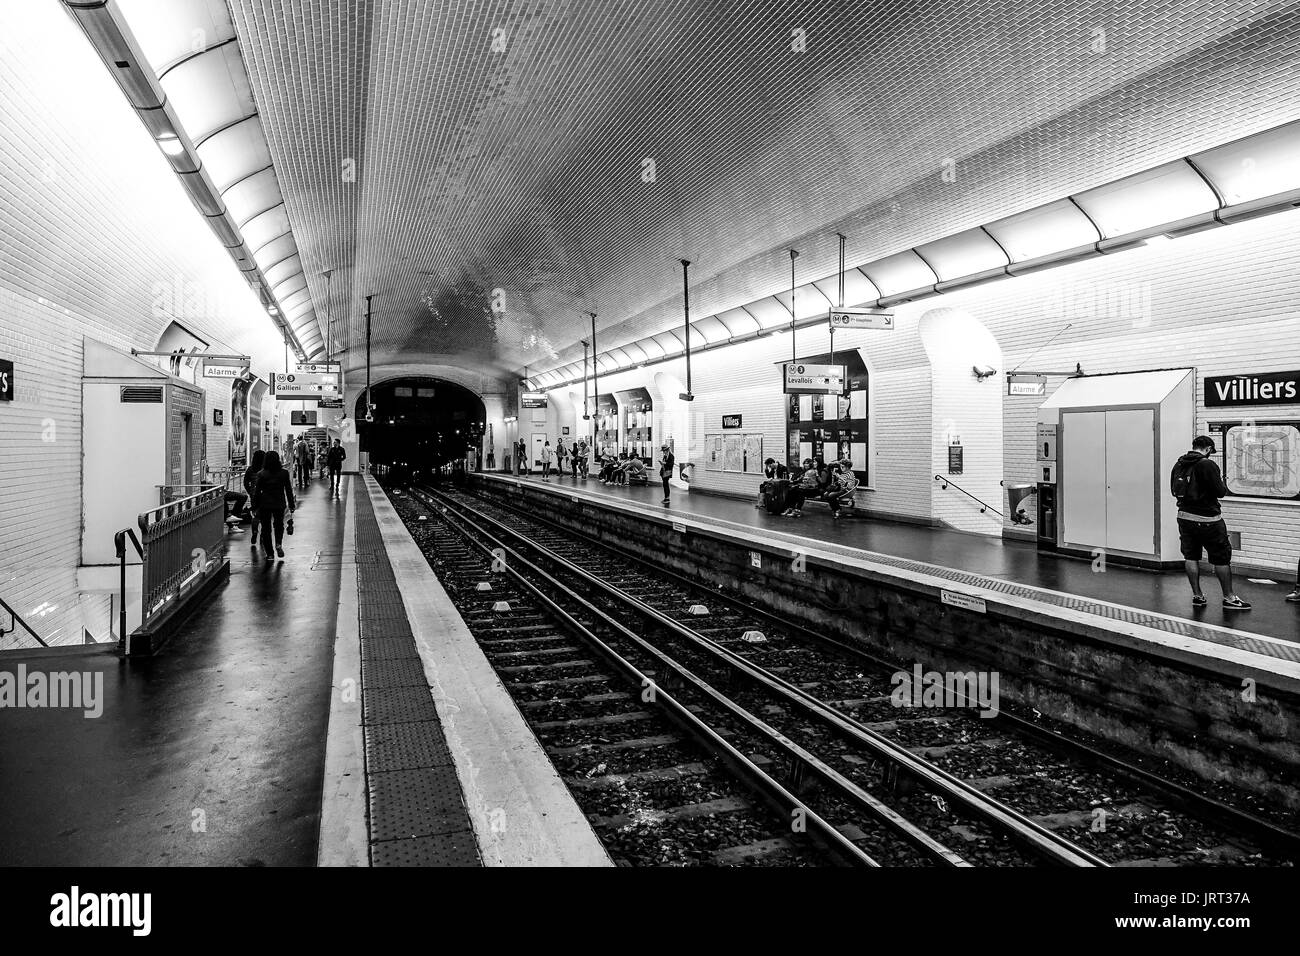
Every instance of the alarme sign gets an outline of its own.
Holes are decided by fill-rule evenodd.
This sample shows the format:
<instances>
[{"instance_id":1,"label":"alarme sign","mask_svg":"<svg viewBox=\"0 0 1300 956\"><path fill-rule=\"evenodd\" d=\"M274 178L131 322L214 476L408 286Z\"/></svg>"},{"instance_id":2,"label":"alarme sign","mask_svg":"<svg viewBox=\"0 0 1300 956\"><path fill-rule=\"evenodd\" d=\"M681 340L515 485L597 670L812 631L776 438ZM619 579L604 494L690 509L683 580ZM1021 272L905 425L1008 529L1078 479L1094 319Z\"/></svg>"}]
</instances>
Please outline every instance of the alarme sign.
<instances>
[{"instance_id":1,"label":"alarme sign","mask_svg":"<svg viewBox=\"0 0 1300 956\"><path fill-rule=\"evenodd\" d=\"M1240 406L1300 404L1300 370L1246 375L1206 376L1204 386L1206 407L1227 407Z\"/></svg>"}]
</instances>

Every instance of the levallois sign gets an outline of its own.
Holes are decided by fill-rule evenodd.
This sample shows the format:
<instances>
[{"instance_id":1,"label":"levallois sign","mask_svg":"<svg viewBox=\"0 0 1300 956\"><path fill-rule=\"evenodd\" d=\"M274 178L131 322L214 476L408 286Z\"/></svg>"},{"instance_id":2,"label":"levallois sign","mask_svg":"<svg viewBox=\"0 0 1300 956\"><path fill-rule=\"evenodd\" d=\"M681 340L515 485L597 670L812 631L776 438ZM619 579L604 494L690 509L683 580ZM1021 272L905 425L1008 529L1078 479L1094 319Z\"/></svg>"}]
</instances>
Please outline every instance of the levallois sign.
<instances>
[{"instance_id":1,"label":"levallois sign","mask_svg":"<svg viewBox=\"0 0 1300 956\"><path fill-rule=\"evenodd\" d=\"M783 391L788 394L843 394L847 377L846 367L842 365L817 365L801 363L783 363Z\"/></svg>"}]
</instances>

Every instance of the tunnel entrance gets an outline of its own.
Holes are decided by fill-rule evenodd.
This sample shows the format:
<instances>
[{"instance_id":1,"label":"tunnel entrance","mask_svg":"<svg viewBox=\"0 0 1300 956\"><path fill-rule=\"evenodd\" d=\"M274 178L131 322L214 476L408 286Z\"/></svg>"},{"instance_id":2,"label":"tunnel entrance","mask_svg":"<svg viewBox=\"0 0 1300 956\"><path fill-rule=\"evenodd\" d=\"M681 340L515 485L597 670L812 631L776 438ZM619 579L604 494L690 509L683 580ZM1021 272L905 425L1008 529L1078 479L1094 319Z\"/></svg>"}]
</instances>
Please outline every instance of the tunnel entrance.
<instances>
[{"instance_id":1,"label":"tunnel entrance","mask_svg":"<svg viewBox=\"0 0 1300 956\"><path fill-rule=\"evenodd\" d=\"M371 463L394 467L414 477L431 474L444 465L458 459L463 460L469 451L479 454L487 416L483 402L470 390L450 382L430 377L404 377L371 387L374 422L366 422L365 394L357 399L355 415L361 450L369 453Z\"/></svg>"}]
</instances>

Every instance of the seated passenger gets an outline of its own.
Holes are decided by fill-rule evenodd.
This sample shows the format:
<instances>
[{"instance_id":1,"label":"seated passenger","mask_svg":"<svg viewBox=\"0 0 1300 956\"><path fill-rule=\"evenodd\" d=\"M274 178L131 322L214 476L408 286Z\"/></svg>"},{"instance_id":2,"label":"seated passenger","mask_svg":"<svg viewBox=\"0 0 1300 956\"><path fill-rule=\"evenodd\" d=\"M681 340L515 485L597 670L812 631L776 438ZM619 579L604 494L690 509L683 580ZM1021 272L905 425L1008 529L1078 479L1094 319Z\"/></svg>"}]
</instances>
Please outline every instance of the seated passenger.
<instances>
[{"instance_id":1,"label":"seated passenger","mask_svg":"<svg viewBox=\"0 0 1300 956\"><path fill-rule=\"evenodd\" d=\"M623 480L629 483L637 483L648 482L646 467L642 459L638 456L633 455L629 457L622 471Z\"/></svg>"},{"instance_id":2,"label":"seated passenger","mask_svg":"<svg viewBox=\"0 0 1300 956\"><path fill-rule=\"evenodd\" d=\"M775 478L776 470L776 463L774 459L770 457L764 460L764 480L760 483L755 508L760 508L764 507L766 496L770 487L769 483Z\"/></svg>"},{"instance_id":3,"label":"seated passenger","mask_svg":"<svg viewBox=\"0 0 1300 956\"><path fill-rule=\"evenodd\" d=\"M852 468L852 463L850 459L843 459L838 462L838 469L834 476L834 487L827 495L826 499L830 504L832 511L833 517L838 518L844 513L855 506L855 492L858 485L858 479Z\"/></svg>"},{"instance_id":4,"label":"seated passenger","mask_svg":"<svg viewBox=\"0 0 1300 956\"><path fill-rule=\"evenodd\" d=\"M803 503L810 498L818 497L818 474L812 459L805 459L803 463L803 473L801 478L791 486L788 493L787 509L783 512L783 516L792 517L801 517Z\"/></svg>"}]
</instances>

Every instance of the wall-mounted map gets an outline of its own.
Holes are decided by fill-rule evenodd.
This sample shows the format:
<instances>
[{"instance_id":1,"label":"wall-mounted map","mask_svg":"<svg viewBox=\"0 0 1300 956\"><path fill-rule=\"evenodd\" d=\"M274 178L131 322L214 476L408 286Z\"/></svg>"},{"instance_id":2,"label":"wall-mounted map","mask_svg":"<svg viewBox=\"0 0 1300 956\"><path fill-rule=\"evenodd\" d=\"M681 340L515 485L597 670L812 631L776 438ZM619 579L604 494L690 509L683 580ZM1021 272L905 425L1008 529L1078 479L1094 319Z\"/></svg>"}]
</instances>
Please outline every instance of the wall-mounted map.
<instances>
[{"instance_id":1,"label":"wall-mounted map","mask_svg":"<svg viewBox=\"0 0 1300 956\"><path fill-rule=\"evenodd\" d=\"M1276 498L1300 498L1300 422L1221 423L1214 430L1222 433L1220 444L1225 482L1231 495Z\"/></svg>"}]
</instances>

